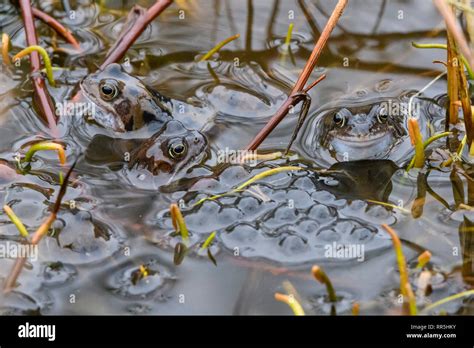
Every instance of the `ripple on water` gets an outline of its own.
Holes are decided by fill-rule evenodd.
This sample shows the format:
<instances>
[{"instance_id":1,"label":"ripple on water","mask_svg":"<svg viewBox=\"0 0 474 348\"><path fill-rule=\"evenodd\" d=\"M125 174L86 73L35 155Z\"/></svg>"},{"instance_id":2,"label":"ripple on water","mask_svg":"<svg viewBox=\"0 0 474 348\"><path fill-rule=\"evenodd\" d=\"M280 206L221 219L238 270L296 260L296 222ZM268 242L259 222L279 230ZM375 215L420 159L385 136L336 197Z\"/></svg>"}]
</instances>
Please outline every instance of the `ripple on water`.
<instances>
[{"instance_id":1,"label":"ripple on water","mask_svg":"<svg viewBox=\"0 0 474 348\"><path fill-rule=\"evenodd\" d=\"M334 303L330 301L327 294L323 293L311 296L308 300L315 314L324 315L338 314L336 315L350 314L354 300L354 296L350 293L346 291L342 290L337 290L337 301Z\"/></svg>"},{"instance_id":2,"label":"ripple on water","mask_svg":"<svg viewBox=\"0 0 474 348\"><path fill-rule=\"evenodd\" d=\"M166 300L165 293L167 289L171 286L175 279L169 268L161 263L155 256L141 256L132 261L127 261L106 272L110 275L104 280L104 286L112 293L121 297L129 299L148 299L152 298L160 300ZM135 304L130 310L138 310ZM145 276L143 272L147 272Z\"/></svg>"},{"instance_id":3,"label":"ripple on water","mask_svg":"<svg viewBox=\"0 0 474 348\"><path fill-rule=\"evenodd\" d=\"M45 263L43 267L42 280L43 284L47 286L56 286L64 284L69 282L73 280L77 275L77 269L73 266L68 264L64 264L58 261L58 262Z\"/></svg>"},{"instance_id":4,"label":"ripple on water","mask_svg":"<svg viewBox=\"0 0 474 348\"><path fill-rule=\"evenodd\" d=\"M22 315L41 315L41 306L36 300L29 296L20 292L13 291L9 293L4 295L0 306L0 315L11 315L15 316Z\"/></svg>"},{"instance_id":5,"label":"ripple on water","mask_svg":"<svg viewBox=\"0 0 474 348\"><path fill-rule=\"evenodd\" d=\"M249 120L253 122L273 116L281 104L286 100L287 96L283 91L265 72L257 63L253 62L235 65L233 61L221 61L182 63L172 65L176 73L182 73L184 78L193 80L195 97L206 105L212 107L227 123ZM210 67L220 81L218 85L209 72Z\"/></svg>"}]
</instances>

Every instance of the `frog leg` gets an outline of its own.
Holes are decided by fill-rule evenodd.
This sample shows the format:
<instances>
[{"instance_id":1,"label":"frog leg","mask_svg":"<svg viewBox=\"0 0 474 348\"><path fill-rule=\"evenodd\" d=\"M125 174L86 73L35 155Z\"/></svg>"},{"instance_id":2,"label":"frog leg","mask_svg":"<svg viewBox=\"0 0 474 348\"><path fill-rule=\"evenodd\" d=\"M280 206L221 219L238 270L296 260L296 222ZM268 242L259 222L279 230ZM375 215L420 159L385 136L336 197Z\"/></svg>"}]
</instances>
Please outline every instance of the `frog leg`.
<instances>
[{"instance_id":1,"label":"frog leg","mask_svg":"<svg viewBox=\"0 0 474 348\"><path fill-rule=\"evenodd\" d=\"M309 109L311 104L311 98L307 92L302 91L294 94L291 97L295 99L296 98L303 101L301 109L298 117L298 121L285 152L285 157L289 152L291 147L297 136L299 131L303 124L308 114Z\"/></svg>"}]
</instances>

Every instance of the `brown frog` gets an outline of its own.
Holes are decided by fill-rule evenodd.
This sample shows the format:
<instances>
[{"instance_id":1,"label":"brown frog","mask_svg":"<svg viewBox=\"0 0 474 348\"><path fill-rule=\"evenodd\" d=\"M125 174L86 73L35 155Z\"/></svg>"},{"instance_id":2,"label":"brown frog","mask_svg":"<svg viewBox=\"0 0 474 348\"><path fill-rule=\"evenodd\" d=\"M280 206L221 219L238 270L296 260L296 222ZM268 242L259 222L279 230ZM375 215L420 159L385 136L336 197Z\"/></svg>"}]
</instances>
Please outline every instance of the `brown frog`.
<instances>
[{"instance_id":1,"label":"brown frog","mask_svg":"<svg viewBox=\"0 0 474 348\"><path fill-rule=\"evenodd\" d=\"M170 120L163 125L160 130L149 137L145 139L133 139L113 138L106 135L100 134L95 135L90 143L86 152L86 157L88 162L96 164L107 164L117 169L123 168L125 162L128 170L145 170L154 175L166 174L167 175L173 175L179 172L184 171L193 166L200 163L206 156L207 140L203 134L195 130L189 130L180 122L176 120Z\"/></svg>"},{"instance_id":2,"label":"brown frog","mask_svg":"<svg viewBox=\"0 0 474 348\"><path fill-rule=\"evenodd\" d=\"M171 120L164 125L159 132L155 133L152 137L146 140L138 147L131 151L130 155L129 170L136 166L139 168L144 167L154 175L161 173L174 173L186 170L194 164L199 163L205 157L207 145L207 141L205 136L197 130L190 130L183 126L182 123L176 120Z\"/></svg>"},{"instance_id":3,"label":"brown frog","mask_svg":"<svg viewBox=\"0 0 474 348\"><path fill-rule=\"evenodd\" d=\"M171 100L159 94L159 93L148 87L139 79L126 73L119 64L114 64L109 65L104 69L85 77L80 83L80 87L83 94L94 106L92 112L88 115L88 119L106 128L119 132L129 131L138 129L150 122L156 122L163 124L173 118L171 114L173 106Z\"/></svg>"}]
</instances>

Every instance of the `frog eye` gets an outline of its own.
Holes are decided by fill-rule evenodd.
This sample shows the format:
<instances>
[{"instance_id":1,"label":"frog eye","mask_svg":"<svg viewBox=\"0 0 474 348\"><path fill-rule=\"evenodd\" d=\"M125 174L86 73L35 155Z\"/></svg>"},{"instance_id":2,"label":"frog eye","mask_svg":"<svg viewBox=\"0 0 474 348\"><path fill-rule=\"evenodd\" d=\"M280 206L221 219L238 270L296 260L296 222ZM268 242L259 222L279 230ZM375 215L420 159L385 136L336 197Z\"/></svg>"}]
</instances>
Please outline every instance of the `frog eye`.
<instances>
[{"instance_id":1,"label":"frog eye","mask_svg":"<svg viewBox=\"0 0 474 348\"><path fill-rule=\"evenodd\" d=\"M105 100L109 101L113 99L118 95L119 91L119 90L116 84L112 81L104 81L100 83L99 88L100 93L102 98Z\"/></svg>"},{"instance_id":2,"label":"frog eye","mask_svg":"<svg viewBox=\"0 0 474 348\"><path fill-rule=\"evenodd\" d=\"M342 113L338 112L339 113L334 114L333 118L333 122L338 126L342 127L344 126L346 122L346 118Z\"/></svg>"},{"instance_id":3,"label":"frog eye","mask_svg":"<svg viewBox=\"0 0 474 348\"><path fill-rule=\"evenodd\" d=\"M171 158L176 159L182 158L186 154L187 150L187 147L185 143L180 141L181 142L176 142L171 144L169 147L169 154Z\"/></svg>"}]
</instances>

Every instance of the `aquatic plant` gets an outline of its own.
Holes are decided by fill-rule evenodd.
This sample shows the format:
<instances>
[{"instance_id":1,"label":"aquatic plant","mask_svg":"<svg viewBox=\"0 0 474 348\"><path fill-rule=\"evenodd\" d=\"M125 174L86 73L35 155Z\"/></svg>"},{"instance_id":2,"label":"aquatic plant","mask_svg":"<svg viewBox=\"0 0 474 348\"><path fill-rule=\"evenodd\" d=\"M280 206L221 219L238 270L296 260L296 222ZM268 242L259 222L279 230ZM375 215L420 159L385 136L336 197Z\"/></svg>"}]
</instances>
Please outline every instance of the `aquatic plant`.
<instances>
[{"instance_id":1,"label":"aquatic plant","mask_svg":"<svg viewBox=\"0 0 474 348\"><path fill-rule=\"evenodd\" d=\"M393 204L385 202L368 199L365 201L372 203L388 207L394 209L400 210L402 212L409 215L410 211L398 205Z\"/></svg>"},{"instance_id":2,"label":"aquatic plant","mask_svg":"<svg viewBox=\"0 0 474 348\"><path fill-rule=\"evenodd\" d=\"M29 237L29 234L26 228L20 219L8 205L4 205L3 208L5 212L10 219L17 228L19 232L22 237L27 238Z\"/></svg>"},{"instance_id":3,"label":"aquatic plant","mask_svg":"<svg viewBox=\"0 0 474 348\"><path fill-rule=\"evenodd\" d=\"M57 151L59 160L61 165L64 165L66 162L66 158L64 146L60 144L47 141L49 142L43 142L37 143L31 146L26 153L24 157L21 161L21 163L30 163L35 153L39 151Z\"/></svg>"},{"instance_id":4,"label":"aquatic plant","mask_svg":"<svg viewBox=\"0 0 474 348\"><path fill-rule=\"evenodd\" d=\"M311 272L314 278L318 281L326 286L326 288L330 302L334 302L333 303L337 302L337 298L336 293L332 284L329 278L322 268L318 265L314 265L311 270Z\"/></svg>"},{"instance_id":5,"label":"aquatic plant","mask_svg":"<svg viewBox=\"0 0 474 348\"><path fill-rule=\"evenodd\" d=\"M352 308L352 315L357 316L359 315L360 311L360 304L358 302L354 302L356 303L353 303Z\"/></svg>"},{"instance_id":6,"label":"aquatic plant","mask_svg":"<svg viewBox=\"0 0 474 348\"><path fill-rule=\"evenodd\" d=\"M417 120L414 118L410 118L408 122L408 129L412 145L414 146L415 150L415 154L413 162L413 166L416 168L423 168L425 159L423 142L421 134Z\"/></svg>"},{"instance_id":7,"label":"aquatic plant","mask_svg":"<svg viewBox=\"0 0 474 348\"><path fill-rule=\"evenodd\" d=\"M456 124L458 120L458 115L459 103L461 104L463 112L463 117L470 154L474 156L474 150L472 143L474 136L474 129L472 117L472 111L468 85L464 70L459 62L464 60L467 67L474 68L474 58L466 38L459 26L455 15L450 7L445 1L439 0L433 0L436 6L443 17L444 17L447 29L447 53L448 86L449 110L448 115L450 124ZM467 31L472 34L472 28ZM461 51L462 55L458 52Z\"/></svg>"},{"instance_id":8,"label":"aquatic plant","mask_svg":"<svg viewBox=\"0 0 474 348\"><path fill-rule=\"evenodd\" d=\"M423 143L423 150L425 150L430 144L439 139L443 137L446 137L454 133L450 132L443 132L434 135L425 141ZM407 170L411 169L415 165L416 157L416 153L415 155L412 159L408 167L407 166Z\"/></svg>"},{"instance_id":9,"label":"aquatic plant","mask_svg":"<svg viewBox=\"0 0 474 348\"><path fill-rule=\"evenodd\" d=\"M44 48L40 46L36 45L32 45L34 46L29 46L18 53L13 57L14 61L23 57L28 54L29 54L34 51L36 51L40 53L43 59L43 60L46 70L47 77L49 82L51 86L55 87L55 83L52 68L51 62L48 54Z\"/></svg>"},{"instance_id":10,"label":"aquatic plant","mask_svg":"<svg viewBox=\"0 0 474 348\"><path fill-rule=\"evenodd\" d=\"M185 244L181 242L178 242L175 246L174 252L173 261L175 265L180 265L183 261L189 250Z\"/></svg>"},{"instance_id":11,"label":"aquatic plant","mask_svg":"<svg viewBox=\"0 0 474 348\"><path fill-rule=\"evenodd\" d=\"M383 224L382 227L388 232L391 237L396 256L397 261L399 269L400 277L400 290L402 295L404 299L408 299L408 307L410 315L416 315L417 313L416 299L414 295L409 281L407 267L405 259L402 248L401 242L397 234L391 227L386 224Z\"/></svg>"},{"instance_id":12,"label":"aquatic plant","mask_svg":"<svg viewBox=\"0 0 474 348\"><path fill-rule=\"evenodd\" d=\"M416 48L429 49L442 49L447 50L448 48L447 44L435 43L424 44L412 42L412 46ZM460 55L460 58L468 74L470 79L474 79L474 72L466 59L463 55Z\"/></svg>"},{"instance_id":13,"label":"aquatic plant","mask_svg":"<svg viewBox=\"0 0 474 348\"><path fill-rule=\"evenodd\" d=\"M279 293L275 293L274 298L278 301L285 303L290 307L295 315L299 316L303 316L306 314L305 313L300 303L291 295L287 295Z\"/></svg>"},{"instance_id":14,"label":"aquatic plant","mask_svg":"<svg viewBox=\"0 0 474 348\"><path fill-rule=\"evenodd\" d=\"M294 23L290 23L288 27L287 34L285 38L285 40L284 44L287 49L290 50L290 46L292 35L293 30L294 26Z\"/></svg>"},{"instance_id":15,"label":"aquatic plant","mask_svg":"<svg viewBox=\"0 0 474 348\"><path fill-rule=\"evenodd\" d=\"M236 34L236 35L230 37L224 40L219 43L213 48L204 55L199 59L200 62L208 60L210 58L223 47L232 41L238 39L240 36L240 34Z\"/></svg>"},{"instance_id":16,"label":"aquatic plant","mask_svg":"<svg viewBox=\"0 0 474 348\"><path fill-rule=\"evenodd\" d=\"M174 227L176 232L180 234L184 242L187 243L189 239L189 234L185 221L179 208L177 204L174 203L170 205L170 213L172 221Z\"/></svg>"},{"instance_id":17,"label":"aquatic plant","mask_svg":"<svg viewBox=\"0 0 474 348\"><path fill-rule=\"evenodd\" d=\"M449 296L429 305L424 308L421 312L422 313L426 313L438 307L451 301L465 297L474 296L474 290L469 290L453 295Z\"/></svg>"},{"instance_id":18,"label":"aquatic plant","mask_svg":"<svg viewBox=\"0 0 474 348\"><path fill-rule=\"evenodd\" d=\"M36 95L39 103L38 105L40 114L47 122L52 135L55 136L58 132L56 126L56 122L57 118L55 114L53 101L46 88L43 79L39 76L33 76L32 80ZM33 17L31 4L29 0L19 0L19 3L21 10L27 42L28 46L37 46L38 44L35 26ZM32 51L30 54L30 58L31 72L33 73L38 72L41 68L38 51Z\"/></svg>"},{"instance_id":19,"label":"aquatic plant","mask_svg":"<svg viewBox=\"0 0 474 348\"><path fill-rule=\"evenodd\" d=\"M294 166L282 166L284 167L279 167L267 170L260 173L256 175L242 184L228 192L221 194L214 195L210 197L203 198L196 202L193 206L199 205L208 200L214 200L227 195L242 191L245 188L255 182L264 178L286 171L295 171L302 170L305 168Z\"/></svg>"},{"instance_id":20,"label":"aquatic plant","mask_svg":"<svg viewBox=\"0 0 474 348\"><path fill-rule=\"evenodd\" d=\"M458 25L457 20L453 12L447 3L443 0L432 0L445 20L445 22L449 32L452 34L454 39L459 46L461 51L468 61L470 66L473 67L474 65L474 57L470 50L466 39L462 31Z\"/></svg>"},{"instance_id":21,"label":"aquatic plant","mask_svg":"<svg viewBox=\"0 0 474 348\"><path fill-rule=\"evenodd\" d=\"M11 65L11 61L8 53L9 51L9 42L10 42L8 34L4 33L2 35L2 55L3 63L7 65Z\"/></svg>"},{"instance_id":22,"label":"aquatic plant","mask_svg":"<svg viewBox=\"0 0 474 348\"><path fill-rule=\"evenodd\" d=\"M427 250L418 256L418 263L416 267L416 268L421 269L428 263L431 259L432 254Z\"/></svg>"},{"instance_id":23,"label":"aquatic plant","mask_svg":"<svg viewBox=\"0 0 474 348\"><path fill-rule=\"evenodd\" d=\"M207 248L209 248L210 244L211 244L215 237L217 232L215 231L210 234L201 247L201 250L203 250Z\"/></svg>"},{"instance_id":24,"label":"aquatic plant","mask_svg":"<svg viewBox=\"0 0 474 348\"><path fill-rule=\"evenodd\" d=\"M217 266L217 262L211 252L210 246L215 237L217 232L215 231L211 233L202 245L200 249L200 251L206 250L207 248L207 255L208 257L215 266Z\"/></svg>"},{"instance_id":25,"label":"aquatic plant","mask_svg":"<svg viewBox=\"0 0 474 348\"><path fill-rule=\"evenodd\" d=\"M56 200L54 204L51 212L49 216L40 226L31 237L29 241L31 245L37 245L41 240L47 233L55 220L60 209L62 200L65 194L67 189L70 176L77 162L77 158L76 160L69 169L60 187ZM17 280L26 262L26 258L22 257L17 259L10 273L5 282L4 287L4 292L10 292L15 286Z\"/></svg>"},{"instance_id":26,"label":"aquatic plant","mask_svg":"<svg viewBox=\"0 0 474 348\"><path fill-rule=\"evenodd\" d=\"M266 154L254 153L255 152L250 153L246 153L241 157L240 162L241 164L246 162L253 161L259 161L257 160L264 161L268 161L273 160L279 158L283 156L283 153L279 151L275 152L274 152Z\"/></svg>"}]
</instances>

